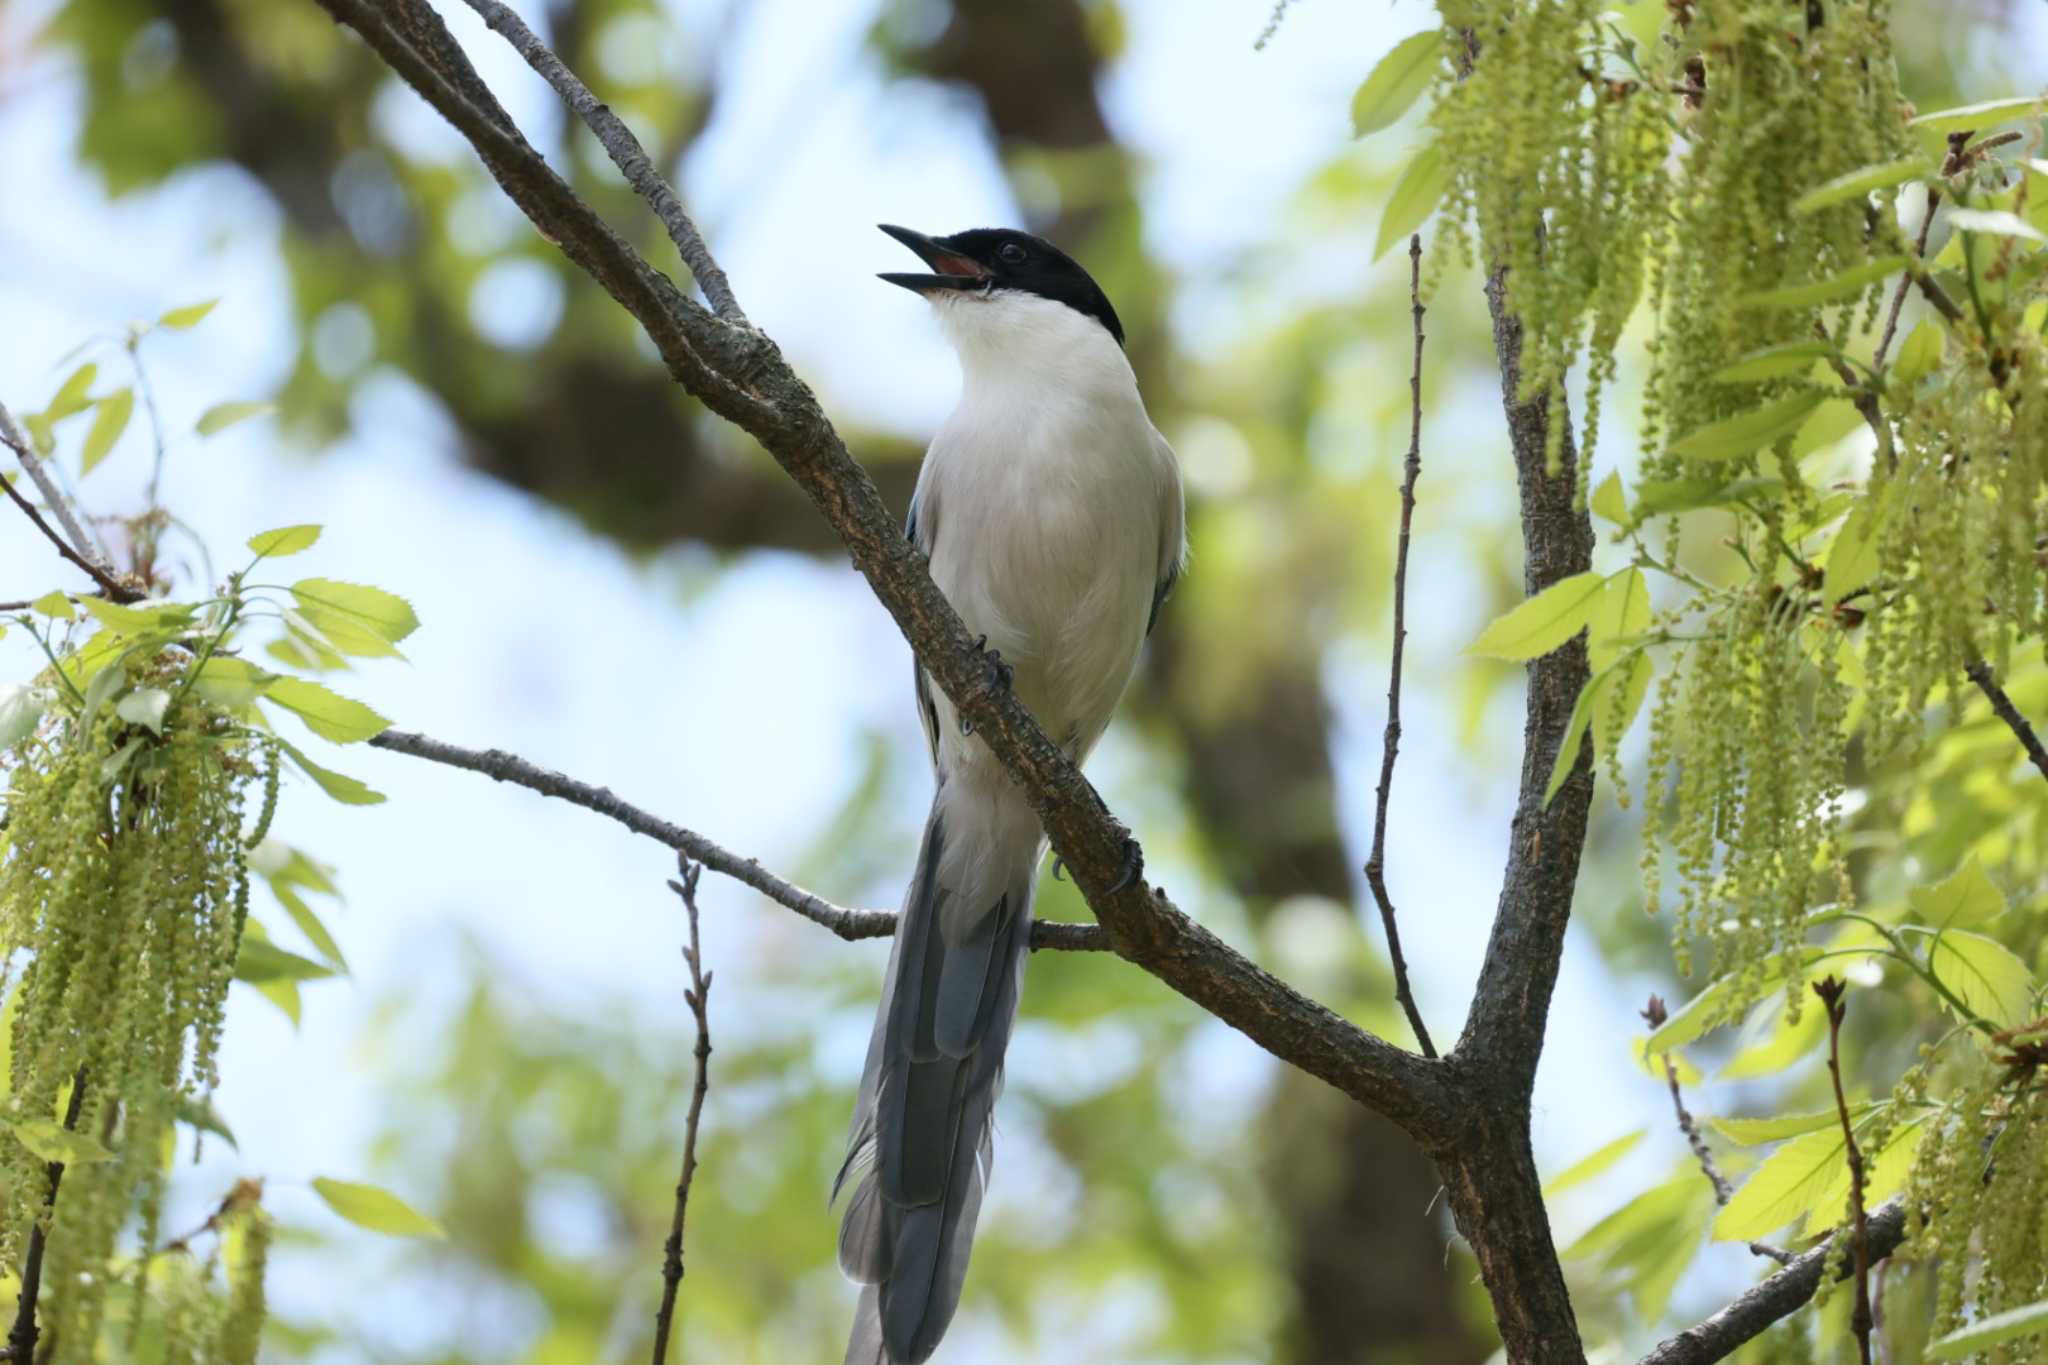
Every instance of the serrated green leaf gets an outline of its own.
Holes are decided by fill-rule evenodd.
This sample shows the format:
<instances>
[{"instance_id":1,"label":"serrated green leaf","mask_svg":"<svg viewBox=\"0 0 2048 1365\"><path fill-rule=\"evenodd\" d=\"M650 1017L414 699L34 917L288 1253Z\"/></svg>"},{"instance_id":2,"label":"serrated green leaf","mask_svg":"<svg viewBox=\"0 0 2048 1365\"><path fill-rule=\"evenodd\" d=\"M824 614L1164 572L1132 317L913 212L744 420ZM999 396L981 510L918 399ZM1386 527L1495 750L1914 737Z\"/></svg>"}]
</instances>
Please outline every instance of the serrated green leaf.
<instances>
[{"instance_id":1,"label":"serrated green leaf","mask_svg":"<svg viewBox=\"0 0 2048 1365\"><path fill-rule=\"evenodd\" d=\"M1373 69L1355 93L1351 105L1353 137L1362 137L1395 123L1429 87L1441 64L1444 47L1440 29L1416 33L1396 44Z\"/></svg>"},{"instance_id":2,"label":"serrated green leaf","mask_svg":"<svg viewBox=\"0 0 2048 1365\"><path fill-rule=\"evenodd\" d=\"M163 718L172 698L167 690L157 687L137 688L122 698L116 708L116 716L130 723L143 725L155 734L161 735Z\"/></svg>"},{"instance_id":3,"label":"serrated green leaf","mask_svg":"<svg viewBox=\"0 0 2048 1365\"><path fill-rule=\"evenodd\" d=\"M305 981L330 977L335 974L329 967L278 947L267 940L244 934L234 969L234 978L252 984L275 980Z\"/></svg>"},{"instance_id":4,"label":"serrated green leaf","mask_svg":"<svg viewBox=\"0 0 2048 1365\"><path fill-rule=\"evenodd\" d=\"M128 606L97 597L81 597L78 604L109 629L126 636L138 637L185 625L191 621L196 609L188 604L165 602Z\"/></svg>"},{"instance_id":5,"label":"serrated green leaf","mask_svg":"<svg viewBox=\"0 0 2048 1365\"><path fill-rule=\"evenodd\" d=\"M2008 210L1959 209L1952 210L1948 216L1950 225L1957 230L1999 236L2014 237L2037 242L2048 242L2048 236L2016 214Z\"/></svg>"},{"instance_id":6,"label":"serrated green leaf","mask_svg":"<svg viewBox=\"0 0 2048 1365\"><path fill-rule=\"evenodd\" d=\"M1800 196L1790 207L1795 215L1804 215L1853 199L1860 199L1875 191L1903 183L1929 169L1924 158L1912 157L1861 168L1845 173Z\"/></svg>"},{"instance_id":7,"label":"serrated green leaf","mask_svg":"<svg viewBox=\"0 0 2048 1365\"><path fill-rule=\"evenodd\" d=\"M388 1235L442 1240L446 1235L438 1223L415 1210L395 1195L378 1187L320 1177L311 1181L314 1189L333 1211L348 1221L368 1230Z\"/></svg>"},{"instance_id":8,"label":"serrated green leaf","mask_svg":"<svg viewBox=\"0 0 2048 1365\"><path fill-rule=\"evenodd\" d=\"M301 524L267 531L251 537L247 543L248 547L260 557L282 557L301 552L317 542L322 528L314 524Z\"/></svg>"},{"instance_id":9,"label":"serrated green leaf","mask_svg":"<svg viewBox=\"0 0 2048 1365\"><path fill-rule=\"evenodd\" d=\"M1826 397L1823 392L1803 391L1693 431L1670 446L1672 453L1692 460L1717 461L1742 457L1794 434Z\"/></svg>"},{"instance_id":10,"label":"serrated green leaf","mask_svg":"<svg viewBox=\"0 0 2048 1365\"><path fill-rule=\"evenodd\" d=\"M1652 1054L1689 1044L1730 1019L1753 1003L1779 988L1784 983L1786 963L1774 958L1757 977L1748 978L1732 975L1717 978L1676 1011L1650 1035L1646 1045ZM1802 949L1802 956L1809 961L1822 950L1816 948Z\"/></svg>"},{"instance_id":11,"label":"serrated green leaf","mask_svg":"<svg viewBox=\"0 0 2048 1365\"><path fill-rule=\"evenodd\" d=\"M86 395L97 374L96 362L86 362L73 371L60 387L40 416L46 424L52 424L91 406L93 401Z\"/></svg>"},{"instance_id":12,"label":"serrated green leaf","mask_svg":"<svg viewBox=\"0 0 2048 1365\"><path fill-rule=\"evenodd\" d=\"M1406 239L1426 221L1448 189L1452 178L1437 143L1432 142L1418 152L1394 187L1384 206L1374 253L1374 261L1383 257L1391 246Z\"/></svg>"},{"instance_id":13,"label":"serrated green leaf","mask_svg":"<svg viewBox=\"0 0 2048 1365\"><path fill-rule=\"evenodd\" d=\"M48 689L19 684L0 691L0 750L11 750L34 732L55 697Z\"/></svg>"},{"instance_id":14,"label":"serrated green leaf","mask_svg":"<svg viewBox=\"0 0 2048 1365\"><path fill-rule=\"evenodd\" d=\"M176 330L189 329L204 319L217 305L220 299L216 298L171 309L159 316L155 325Z\"/></svg>"},{"instance_id":15,"label":"serrated green leaf","mask_svg":"<svg viewBox=\"0 0 2048 1365\"><path fill-rule=\"evenodd\" d=\"M266 692L280 675L260 668L242 659L217 655L204 661L199 667L192 683L194 689L200 696L216 705L231 709L247 705Z\"/></svg>"},{"instance_id":16,"label":"serrated green leaf","mask_svg":"<svg viewBox=\"0 0 2048 1365\"><path fill-rule=\"evenodd\" d=\"M2034 1017L2031 1008L2032 975L2026 963L1997 941L1980 934L1950 929L1937 938L1929 956L1929 970L1975 1015L1999 1029L2015 1027Z\"/></svg>"},{"instance_id":17,"label":"serrated green leaf","mask_svg":"<svg viewBox=\"0 0 2048 1365\"><path fill-rule=\"evenodd\" d=\"M1877 259L1819 280L1793 284L1740 296L1736 301L1739 307L1755 309L1803 309L1857 294L1872 284L1907 267L1910 261L1902 254Z\"/></svg>"},{"instance_id":18,"label":"serrated green leaf","mask_svg":"<svg viewBox=\"0 0 2048 1365\"><path fill-rule=\"evenodd\" d=\"M291 710L300 717L313 732L336 743L352 743L370 738L389 727L390 722L365 704L334 692L320 683L287 676L278 676L264 692L265 699Z\"/></svg>"},{"instance_id":19,"label":"serrated green leaf","mask_svg":"<svg viewBox=\"0 0 2048 1365\"><path fill-rule=\"evenodd\" d=\"M1738 1145L1752 1146L1786 1139L1840 1125L1838 1110L1829 1109L1762 1119L1742 1118L1709 1118L1708 1123L1730 1141ZM1852 1122L1871 1111L1876 1105L1866 1101L1851 1105ZM1823 1019L1818 1009L1805 1011Z\"/></svg>"},{"instance_id":20,"label":"serrated green leaf","mask_svg":"<svg viewBox=\"0 0 2048 1365\"><path fill-rule=\"evenodd\" d=\"M1977 923L1996 917L2008 909L2005 896L1983 871L1975 854L1971 854L1952 875L1932 886L1910 888L1908 901L1919 920L1938 928Z\"/></svg>"},{"instance_id":21,"label":"serrated green leaf","mask_svg":"<svg viewBox=\"0 0 2048 1365\"><path fill-rule=\"evenodd\" d=\"M61 1163L67 1166L95 1164L110 1159L113 1153L89 1135L67 1129L53 1119L17 1119L6 1121L6 1125L16 1139L34 1155L47 1162Z\"/></svg>"},{"instance_id":22,"label":"serrated green leaf","mask_svg":"<svg viewBox=\"0 0 2048 1365\"><path fill-rule=\"evenodd\" d=\"M1942 134L1959 131L1985 129L2000 123L2016 120L2037 112L2043 107L2043 96L2014 97L1937 111L1916 117L1908 122L1909 127Z\"/></svg>"},{"instance_id":23,"label":"serrated green leaf","mask_svg":"<svg viewBox=\"0 0 2048 1365\"><path fill-rule=\"evenodd\" d=\"M1989 1316L1941 1337L1930 1344L1926 1358L1931 1361L1963 1359L1989 1346L2048 1331L2048 1299Z\"/></svg>"},{"instance_id":24,"label":"serrated green leaf","mask_svg":"<svg viewBox=\"0 0 2048 1365\"><path fill-rule=\"evenodd\" d=\"M1930 320L1922 320L1911 329L1892 362L1891 373L1901 382L1910 386L1931 373L1942 361L1944 350L1944 335L1941 328Z\"/></svg>"},{"instance_id":25,"label":"serrated green leaf","mask_svg":"<svg viewBox=\"0 0 2048 1365\"><path fill-rule=\"evenodd\" d=\"M1646 1130L1639 1129L1601 1147L1572 1165L1543 1185L1542 1194L1546 1200L1566 1190L1597 1177L1625 1157L1644 1138Z\"/></svg>"},{"instance_id":26,"label":"serrated green leaf","mask_svg":"<svg viewBox=\"0 0 2048 1365\"><path fill-rule=\"evenodd\" d=\"M81 453L81 476L88 475L103 461L126 428L133 412L134 398L132 389L124 387L98 400L94 421L88 431Z\"/></svg>"},{"instance_id":27,"label":"serrated green leaf","mask_svg":"<svg viewBox=\"0 0 2048 1365\"><path fill-rule=\"evenodd\" d=\"M1873 1151L1868 1137L1862 1133L1863 1123L1851 1118L1859 1133L1859 1144L1866 1166L1864 1194L1866 1209L1877 1207L1902 1189L1909 1175L1919 1147L1921 1119L1904 1120L1890 1131L1881 1147ZM1816 1232L1823 1226L1847 1220L1852 1175L1845 1157L1816 1196L1815 1220L1808 1224L1808 1232Z\"/></svg>"},{"instance_id":28,"label":"serrated green leaf","mask_svg":"<svg viewBox=\"0 0 2048 1365\"><path fill-rule=\"evenodd\" d=\"M245 420L270 413L276 409L274 404L261 401L235 401L219 403L208 408L197 421L195 431L202 437L209 436Z\"/></svg>"},{"instance_id":29,"label":"serrated green leaf","mask_svg":"<svg viewBox=\"0 0 2048 1365\"><path fill-rule=\"evenodd\" d=\"M1822 595L1827 603L1837 603L1870 584L1880 571L1877 517L1871 504L1867 502L1857 506L1849 515L1831 544L1823 576Z\"/></svg>"},{"instance_id":30,"label":"serrated green leaf","mask_svg":"<svg viewBox=\"0 0 2048 1365\"><path fill-rule=\"evenodd\" d=\"M314 762L301 751L288 743L278 739L278 744L288 758L320 787L331 798L348 805L365 805L382 803L386 797L358 780L326 768Z\"/></svg>"},{"instance_id":31,"label":"serrated green leaf","mask_svg":"<svg viewBox=\"0 0 2048 1365\"><path fill-rule=\"evenodd\" d=\"M1809 1003L1801 1012L1797 1023L1790 1022L1782 1005L1773 1011L1773 1023L1768 1033L1760 1040L1738 1051L1717 1074L1717 1081L1735 1081L1777 1074L1811 1053L1827 1036L1825 1012Z\"/></svg>"},{"instance_id":32,"label":"serrated green leaf","mask_svg":"<svg viewBox=\"0 0 2048 1365\"><path fill-rule=\"evenodd\" d=\"M1584 629L1594 609L1606 578L1590 571L1568 577L1529 598L1488 625L1467 649L1468 654L1514 661L1535 659L1563 645Z\"/></svg>"},{"instance_id":33,"label":"serrated green leaf","mask_svg":"<svg viewBox=\"0 0 2048 1365\"><path fill-rule=\"evenodd\" d=\"M324 631L328 630L327 620L339 617L355 622L393 644L404 640L418 628L419 622L412 606L403 598L380 588L320 578L308 578L293 584L291 591L299 610L311 619Z\"/></svg>"},{"instance_id":34,"label":"serrated green leaf","mask_svg":"<svg viewBox=\"0 0 2048 1365\"><path fill-rule=\"evenodd\" d=\"M1622 526L1630 524L1624 487L1618 471L1611 471L1595 490L1589 501L1590 511L1615 525Z\"/></svg>"},{"instance_id":35,"label":"serrated green leaf","mask_svg":"<svg viewBox=\"0 0 2048 1365\"><path fill-rule=\"evenodd\" d=\"M1801 341L1767 347L1749 353L1734 363L1715 372L1711 377L1717 383L1754 382L1806 374L1816 361L1823 359L1832 353L1832 347L1819 341Z\"/></svg>"},{"instance_id":36,"label":"serrated green leaf","mask_svg":"<svg viewBox=\"0 0 2048 1365\"><path fill-rule=\"evenodd\" d=\"M61 591L52 591L30 602L30 610L54 620L70 621L76 619L76 613L68 595Z\"/></svg>"},{"instance_id":37,"label":"serrated green leaf","mask_svg":"<svg viewBox=\"0 0 2048 1365\"><path fill-rule=\"evenodd\" d=\"M1640 568L1630 567L1608 577L1601 588L1588 621L1588 657L1593 670L1605 669L1631 648L1650 626L1651 610L1647 577Z\"/></svg>"},{"instance_id":38,"label":"serrated green leaf","mask_svg":"<svg viewBox=\"0 0 2048 1365\"><path fill-rule=\"evenodd\" d=\"M1822 1210L1819 1203L1837 1169L1846 1167L1846 1143L1838 1124L1800 1135L1777 1150L1739 1187L1712 1223L1712 1239L1719 1241L1742 1241L1762 1239L1812 1213L1821 1212L1830 1224L1840 1209Z\"/></svg>"}]
</instances>

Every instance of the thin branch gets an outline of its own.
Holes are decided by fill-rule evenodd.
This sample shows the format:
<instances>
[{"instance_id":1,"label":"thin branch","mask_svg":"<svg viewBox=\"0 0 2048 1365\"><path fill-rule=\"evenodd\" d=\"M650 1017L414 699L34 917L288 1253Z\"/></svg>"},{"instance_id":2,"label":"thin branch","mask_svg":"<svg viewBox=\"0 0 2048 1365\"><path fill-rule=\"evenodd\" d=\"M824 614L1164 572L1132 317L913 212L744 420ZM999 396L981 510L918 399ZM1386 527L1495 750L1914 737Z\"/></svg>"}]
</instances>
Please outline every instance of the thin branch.
<instances>
[{"instance_id":1,"label":"thin branch","mask_svg":"<svg viewBox=\"0 0 2048 1365\"><path fill-rule=\"evenodd\" d=\"M69 558L81 564L94 579L104 585L112 579L111 567L102 562L85 530L74 517L65 498L4 405L0 405L0 441L13 450L25 471L35 484L77 553L70 553L64 540L59 538L31 511L31 516ZM116 600L138 600L133 597Z\"/></svg>"},{"instance_id":2,"label":"thin branch","mask_svg":"<svg viewBox=\"0 0 2048 1365\"><path fill-rule=\"evenodd\" d=\"M1708 1365L1726 1358L1742 1346L1806 1304L1816 1291L1834 1245L1832 1240L1803 1254L1704 1321L1663 1342L1641 1360L1638 1365ZM1906 1230L1905 1204L1895 1198L1868 1216L1864 1239L1872 1259L1889 1255L1904 1241Z\"/></svg>"},{"instance_id":3,"label":"thin branch","mask_svg":"<svg viewBox=\"0 0 2048 1365\"><path fill-rule=\"evenodd\" d=\"M708 407L754 437L818 506L932 678L1018 784L1118 953L1273 1053L1417 1134L1437 1141L1458 1128L1463 1112L1449 1069L1389 1043L1305 996L1228 946L1141 878L1129 876L1135 844L1067 753L1048 737L1013 692L999 685L968 630L810 391L762 332L725 324L677 290L594 212L518 133L430 6L415 0L316 0L361 35L391 67L470 140L495 178L534 224L635 316L678 381Z\"/></svg>"},{"instance_id":4,"label":"thin branch","mask_svg":"<svg viewBox=\"0 0 2048 1365\"><path fill-rule=\"evenodd\" d=\"M749 324L726 278L675 193L627 126L529 29L515 12L498 0L466 0L470 7L511 44L535 71L549 83L591 131L630 184L658 215L669 237L718 317L742 327Z\"/></svg>"},{"instance_id":5,"label":"thin branch","mask_svg":"<svg viewBox=\"0 0 2048 1365\"><path fill-rule=\"evenodd\" d=\"M653 1365L665 1365L677 1294L684 1272L682 1249L688 1199L698 1163L696 1153L701 1116L708 1089L708 1067L711 1050L707 1005L713 974L703 971L696 892L702 866L679 856L680 880L670 880L667 885L682 899L688 917L689 943L684 953L693 984L684 994L695 1022L694 1085L686 1122L684 1148L670 1233L665 1242L662 1269L663 1289L656 1315L656 1330L652 1357Z\"/></svg>"},{"instance_id":6,"label":"thin branch","mask_svg":"<svg viewBox=\"0 0 2048 1365\"><path fill-rule=\"evenodd\" d=\"M368 741L374 747L477 773L581 806L661 843L704 866L744 884L847 941L892 936L898 916L892 911L841 907L779 877L753 859L741 857L701 835L633 806L605 788L587 784L499 749L471 750L412 732L387 730ZM1032 948L1044 950L1098 951L1110 948L1106 933L1097 925L1038 921L1033 923Z\"/></svg>"},{"instance_id":7,"label":"thin branch","mask_svg":"<svg viewBox=\"0 0 2048 1365\"><path fill-rule=\"evenodd\" d=\"M1836 977L1825 977L1811 986L1826 1008L1829 1031L1828 1063L1850 1174L1850 1197L1853 1214L1855 1297L1850 1326L1857 1339L1860 1365L1872 1365L1871 1335L1874 1317L1869 1294L1870 1247L1864 1194L1866 1173L1864 1157L1857 1142L1842 1080L1839 1031L1846 1014L1845 983Z\"/></svg>"},{"instance_id":8,"label":"thin branch","mask_svg":"<svg viewBox=\"0 0 2048 1365\"><path fill-rule=\"evenodd\" d=\"M1387 720L1384 734L1382 763L1377 795L1372 850L1364 870L1384 925L1395 982L1395 991L1424 1057L1438 1056L1414 998L1399 937L1395 911L1384 877L1388 808L1401 731L1400 704L1405 627L1406 580L1415 489L1420 470L1421 382L1424 341L1423 320L1425 311L1419 293L1422 250L1419 234L1413 234L1409 245L1414 356L1411 378L1411 440L1405 462L1393 594L1393 626Z\"/></svg>"},{"instance_id":9,"label":"thin branch","mask_svg":"<svg viewBox=\"0 0 2048 1365\"><path fill-rule=\"evenodd\" d=\"M1888 352L1897 330L1905 297L1912 284L1912 274L1909 272L1901 278L1890 303L1886 324L1872 362L1872 370L1882 370ZM1932 226L1941 195L1940 187L1929 187L1923 219L1918 230L1915 245L1915 257L1924 258Z\"/></svg>"},{"instance_id":10,"label":"thin branch","mask_svg":"<svg viewBox=\"0 0 2048 1365\"><path fill-rule=\"evenodd\" d=\"M26 1362L34 1361L39 1332L36 1312L48 1233L65 1168L64 1163L53 1161L46 1166L47 1188L43 1214L33 1224L22 1269L16 1314L7 1339L5 1358ZM82 1069L74 1075L63 1127L69 1132L76 1129L81 1113L86 1081L86 1074Z\"/></svg>"},{"instance_id":11,"label":"thin branch","mask_svg":"<svg viewBox=\"0 0 2048 1365\"><path fill-rule=\"evenodd\" d=\"M73 547L58 530L49 524L34 505L15 486L13 481L0 475L0 485L28 518L50 541L62 557L71 562L92 578L99 587L102 595L116 602L127 603L142 600L142 593L123 584L86 552ZM53 511L62 506L60 502L52 504Z\"/></svg>"},{"instance_id":12,"label":"thin branch","mask_svg":"<svg viewBox=\"0 0 2048 1365\"><path fill-rule=\"evenodd\" d=\"M1986 661L1979 659L1971 662L1966 669L1967 675L1985 695L1993 711L2014 733L2029 759L2044 776L2048 778L2048 750L2029 721L2018 709L1995 677Z\"/></svg>"}]
</instances>

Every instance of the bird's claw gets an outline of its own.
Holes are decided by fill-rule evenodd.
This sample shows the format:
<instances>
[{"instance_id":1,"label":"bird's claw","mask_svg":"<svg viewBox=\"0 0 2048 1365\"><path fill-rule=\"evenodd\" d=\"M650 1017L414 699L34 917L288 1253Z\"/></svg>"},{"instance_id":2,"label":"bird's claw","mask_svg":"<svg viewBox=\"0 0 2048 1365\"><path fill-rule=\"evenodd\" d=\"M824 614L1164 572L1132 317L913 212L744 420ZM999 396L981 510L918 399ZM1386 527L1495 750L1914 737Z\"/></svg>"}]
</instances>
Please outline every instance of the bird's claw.
<instances>
[{"instance_id":1,"label":"bird's claw","mask_svg":"<svg viewBox=\"0 0 2048 1365\"><path fill-rule=\"evenodd\" d=\"M1063 859L1056 855L1053 861L1051 875L1055 881L1066 881L1064 872L1065 866Z\"/></svg>"},{"instance_id":2,"label":"bird's claw","mask_svg":"<svg viewBox=\"0 0 2048 1365\"><path fill-rule=\"evenodd\" d=\"M1122 845L1124 864L1123 872L1119 879L1109 890L1108 894L1114 895L1140 883L1144 868L1143 850L1134 838L1125 835Z\"/></svg>"},{"instance_id":3,"label":"bird's claw","mask_svg":"<svg viewBox=\"0 0 2048 1365\"><path fill-rule=\"evenodd\" d=\"M978 637L975 643L976 649L982 652L988 686L993 690L1007 692L1012 686L1014 674L1012 667L1002 659L999 651L987 647L987 635L983 634ZM962 715L959 723L962 736L970 736L973 732L973 722Z\"/></svg>"}]
</instances>

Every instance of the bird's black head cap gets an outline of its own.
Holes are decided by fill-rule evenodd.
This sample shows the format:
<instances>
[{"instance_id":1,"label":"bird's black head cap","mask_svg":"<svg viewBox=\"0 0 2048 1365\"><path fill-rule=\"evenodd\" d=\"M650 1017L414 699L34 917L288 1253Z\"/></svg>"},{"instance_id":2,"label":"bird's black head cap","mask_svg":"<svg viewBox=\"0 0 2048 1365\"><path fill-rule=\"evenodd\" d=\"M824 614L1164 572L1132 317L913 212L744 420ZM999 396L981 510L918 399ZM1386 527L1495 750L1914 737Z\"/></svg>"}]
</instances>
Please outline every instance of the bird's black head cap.
<instances>
[{"instance_id":1,"label":"bird's black head cap","mask_svg":"<svg viewBox=\"0 0 2048 1365\"><path fill-rule=\"evenodd\" d=\"M936 238L899 226L882 224L881 229L917 253L936 273L884 273L880 278L923 294L940 290L991 292L1009 290L1029 293L1063 304L1099 322L1121 346L1125 339L1120 320L1104 292L1079 263L1045 239L1014 229L979 228Z\"/></svg>"}]
</instances>

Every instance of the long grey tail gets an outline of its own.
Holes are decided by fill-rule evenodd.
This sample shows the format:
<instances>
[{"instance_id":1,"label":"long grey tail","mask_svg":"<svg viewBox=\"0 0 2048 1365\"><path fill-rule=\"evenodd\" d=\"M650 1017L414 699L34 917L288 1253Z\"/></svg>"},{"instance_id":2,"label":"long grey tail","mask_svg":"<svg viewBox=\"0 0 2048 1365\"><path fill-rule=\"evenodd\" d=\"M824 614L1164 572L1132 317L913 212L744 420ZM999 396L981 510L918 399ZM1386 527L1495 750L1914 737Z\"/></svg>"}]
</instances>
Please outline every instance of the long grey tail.
<instances>
[{"instance_id":1,"label":"long grey tail","mask_svg":"<svg viewBox=\"0 0 2048 1365\"><path fill-rule=\"evenodd\" d=\"M849 1277L864 1284L845 1365L917 1365L931 1357L957 1306L992 1154L992 1109L1001 1087L1003 1057L1014 1022L1029 938L1030 904L1043 843L1034 825L978 820L974 812L946 810L950 800L967 796L942 784L926 826L917 869L896 935L844 1162L832 1189L835 1200L850 1177L856 1182L842 1218L838 1263ZM978 847L963 847L961 826L974 826Z\"/></svg>"}]
</instances>

